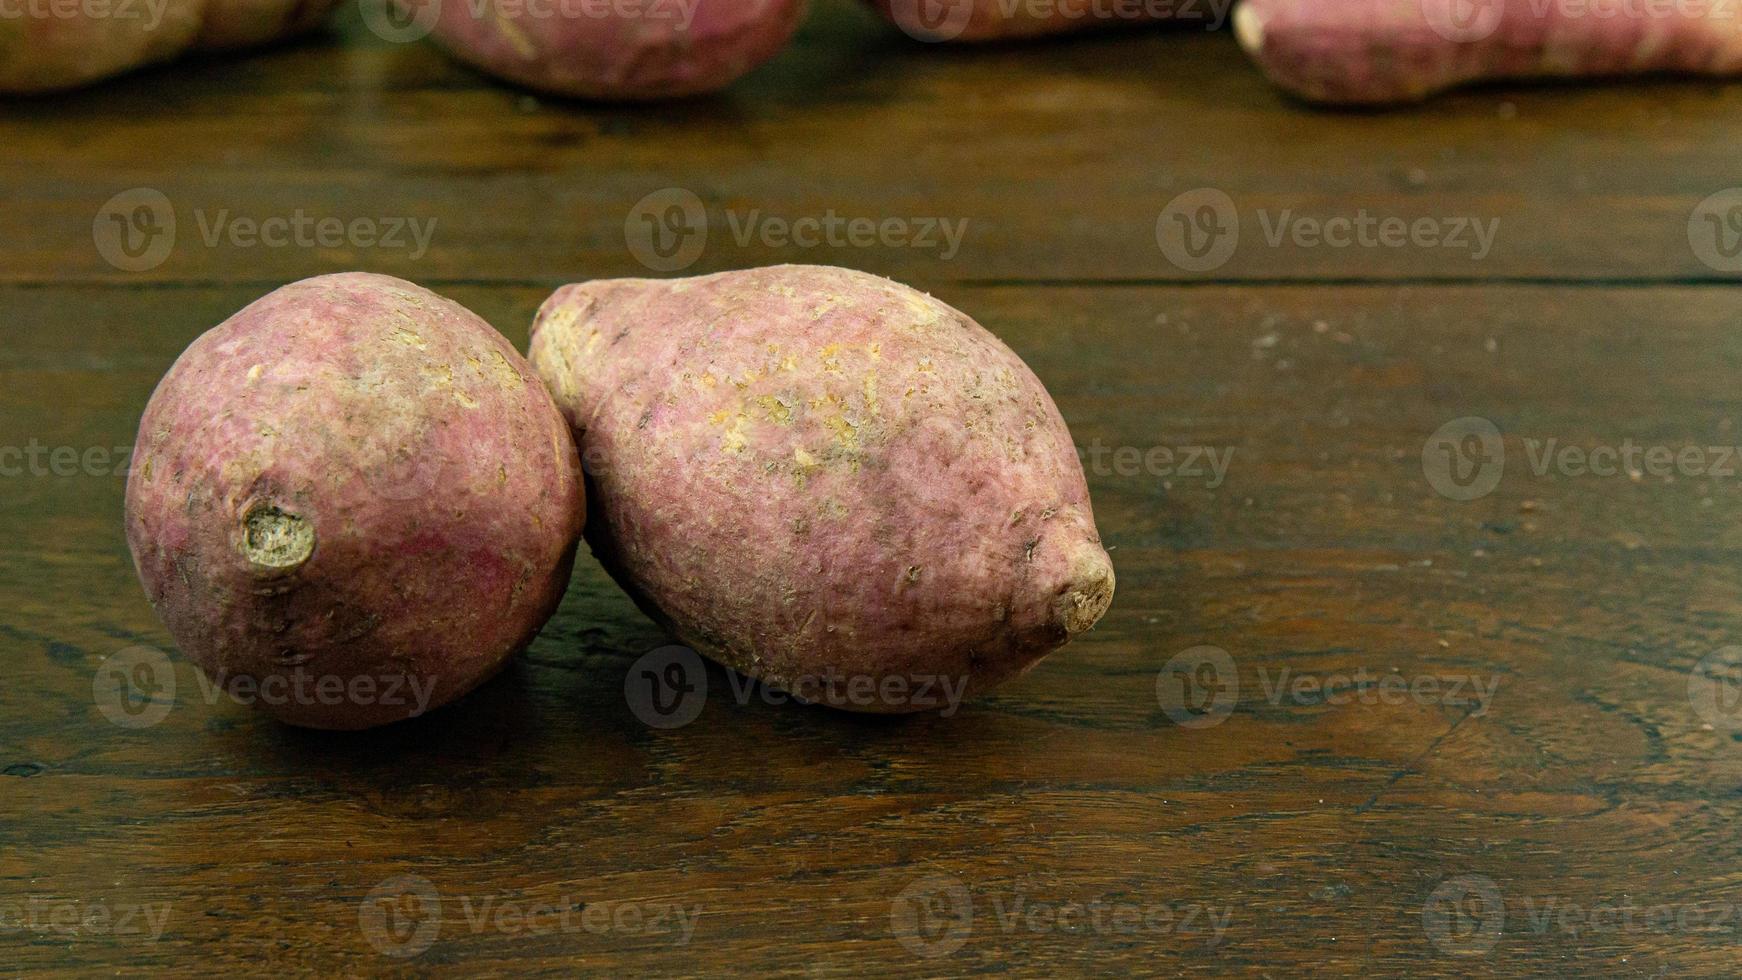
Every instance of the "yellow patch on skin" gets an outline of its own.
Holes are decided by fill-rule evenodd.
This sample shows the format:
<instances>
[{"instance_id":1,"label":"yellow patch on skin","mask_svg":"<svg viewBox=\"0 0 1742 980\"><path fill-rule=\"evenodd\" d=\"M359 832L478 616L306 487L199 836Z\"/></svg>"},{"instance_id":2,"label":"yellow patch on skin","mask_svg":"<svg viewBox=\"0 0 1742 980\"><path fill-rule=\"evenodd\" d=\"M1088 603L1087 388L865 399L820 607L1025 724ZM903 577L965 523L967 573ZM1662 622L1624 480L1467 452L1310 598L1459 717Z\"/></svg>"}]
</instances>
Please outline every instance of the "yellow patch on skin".
<instances>
[{"instance_id":1,"label":"yellow patch on skin","mask_svg":"<svg viewBox=\"0 0 1742 980\"><path fill-rule=\"evenodd\" d=\"M789 406L779 398L774 396L762 396L757 399L757 404L763 408L769 421L779 424L789 424L794 416Z\"/></svg>"},{"instance_id":2,"label":"yellow patch on skin","mask_svg":"<svg viewBox=\"0 0 1742 980\"><path fill-rule=\"evenodd\" d=\"M537 58L538 50L521 30L504 16L498 15L495 19L494 23L498 31L510 44L523 59L531 61Z\"/></svg>"},{"instance_id":3,"label":"yellow patch on skin","mask_svg":"<svg viewBox=\"0 0 1742 980\"><path fill-rule=\"evenodd\" d=\"M877 374L872 371L866 373L863 384L863 394L867 410L874 415L878 413L878 397L876 388Z\"/></svg>"},{"instance_id":4,"label":"yellow patch on skin","mask_svg":"<svg viewBox=\"0 0 1742 980\"><path fill-rule=\"evenodd\" d=\"M393 334L393 339L400 344L420 350L427 350L427 344L419 334L405 327L398 327Z\"/></svg>"},{"instance_id":5,"label":"yellow patch on skin","mask_svg":"<svg viewBox=\"0 0 1742 980\"><path fill-rule=\"evenodd\" d=\"M873 361L881 360L881 348L880 344L873 343L868 346L867 350L870 357Z\"/></svg>"},{"instance_id":6,"label":"yellow patch on skin","mask_svg":"<svg viewBox=\"0 0 1742 980\"><path fill-rule=\"evenodd\" d=\"M453 394L456 401L463 407L469 409L476 409L479 403L460 390L455 390Z\"/></svg>"},{"instance_id":7,"label":"yellow patch on skin","mask_svg":"<svg viewBox=\"0 0 1742 980\"><path fill-rule=\"evenodd\" d=\"M569 303L558 307L545 316L539 327L540 331L548 330L555 331L557 335L567 335L570 328L579 317L579 304ZM598 336L595 330L594 337Z\"/></svg>"},{"instance_id":8,"label":"yellow patch on skin","mask_svg":"<svg viewBox=\"0 0 1742 980\"><path fill-rule=\"evenodd\" d=\"M524 380L511 362L499 351L491 351L492 359L491 366L498 378L500 384L505 388L516 390L524 387Z\"/></svg>"},{"instance_id":9,"label":"yellow patch on skin","mask_svg":"<svg viewBox=\"0 0 1742 980\"><path fill-rule=\"evenodd\" d=\"M920 359L914 368L919 371L928 373L933 372L935 368L931 358L928 356Z\"/></svg>"},{"instance_id":10,"label":"yellow patch on skin","mask_svg":"<svg viewBox=\"0 0 1742 980\"><path fill-rule=\"evenodd\" d=\"M250 368L247 374L247 380L250 382L256 381L261 376L263 369L263 364L253 364Z\"/></svg>"},{"instance_id":11,"label":"yellow patch on skin","mask_svg":"<svg viewBox=\"0 0 1742 980\"><path fill-rule=\"evenodd\" d=\"M745 417L741 414L733 419L730 426L722 437L722 451L741 455L746 449L747 441L742 431Z\"/></svg>"},{"instance_id":12,"label":"yellow patch on skin","mask_svg":"<svg viewBox=\"0 0 1742 980\"><path fill-rule=\"evenodd\" d=\"M724 424L731 414L728 410L721 409L711 413L708 417L710 424L716 425L720 425Z\"/></svg>"},{"instance_id":13,"label":"yellow patch on skin","mask_svg":"<svg viewBox=\"0 0 1742 980\"><path fill-rule=\"evenodd\" d=\"M822 423L834 435L837 442L842 448L852 449L857 445L858 439L857 428L850 422L839 414L822 418Z\"/></svg>"},{"instance_id":14,"label":"yellow patch on skin","mask_svg":"<svg viewBox=\"0 0 1742 980\"><path fill-rule=\"evenodd\" d=\"M824 371L837 374L841 373L838 354L840 349L839 344L831 344L821 349L819 356Z\"/></svg>"},{"instance_id":15,"label":"yellow patch on skin","mask_svg":"<svg viewBox=\"0 0 1742 980\"><path fill-rule=\"evenodd\" d=\"M820 464L818 460L811 454L802 447L794 447L794 456L795 460L799 466L807 468L813 468Z\"/></svg>"}]
</instances>

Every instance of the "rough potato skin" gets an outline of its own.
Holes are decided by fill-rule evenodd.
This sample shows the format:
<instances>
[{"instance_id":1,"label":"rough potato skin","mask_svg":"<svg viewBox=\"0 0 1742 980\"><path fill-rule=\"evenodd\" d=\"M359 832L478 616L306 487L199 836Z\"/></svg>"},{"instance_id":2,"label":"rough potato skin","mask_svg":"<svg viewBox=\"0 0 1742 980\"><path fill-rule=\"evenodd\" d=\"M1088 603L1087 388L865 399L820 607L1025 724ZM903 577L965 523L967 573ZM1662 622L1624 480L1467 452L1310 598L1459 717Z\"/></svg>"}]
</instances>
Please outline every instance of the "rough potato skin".
<instances>
[{"instance_id":1,"label":"rough potato skin","mask_svg":"<svg viewBox=\"0 0 1742 980\"><path fill-rule=\"evenodd\" d=\"M588 538L603 563L652 615L689 645L734 669L813 701L873 712L921 712L938 706L912 696L883 697L885 678L903 679L911 696L927 679L941 679L972 696L1020 673L1099 619L1111 601L1115 574L1095 528L1083 472L1065 424L1042 384L1012 351L967 316L924 294L881 277L831 267L783 266L688 279L599 281L563 287L544 304L535 323L530 357L579 437L592 507ZM855 677L878 686L874 704L850 696Z\"/></svg>"},{"instance_id":2,"label":"rough potato skin","mask_svg":"<svg viewBox=\"0 0 1742 980\"><path fill-rule=\"evenodd\" d=\"M872 5L906 33L924 40L968 42L991 42L1046 36L1119 25L1154 23L1172 18L1159 12L1163 6L1137 5L1134 15L1116 17L1096 12L1120 9L1104 0L1058 0L1037 6L1024 0L944 0L944 6L932 7L939 0L869 0Z\"/></svg>"},{"instance_id":3,"label":"rough potato skin","mask_svg":"<svg viewBox=\"0 0 1742 980\"><path fill-rule=\"evenodd\" d=\"M391 277L356 273L311 278L273 291L193 342L160 383L143 416L126 498L126 533L147 595L185 654L239 700L260 686L259 705L288 723L322 729L357 729L397 721L456 699L489 677L538 632L564 593L584 516L583 485L572 439L550 396L515 349L477 316L436 294ZM310 692L318 679L338 678L348 693L338 700L287 694L299 677ZM375 694L349 696L356 678L371 678ZM402 703L390 703L385 688L397 682Z\"/></svg>"},{"instance_id":4,"label":"rough potato skin","mask_svg":"<svg viewBox=\"0 0 1742 980\"><path fill-rule=\"evenodd\" d=\"M1470 0L1245 0L1233 17L1240 42L1273 82L1303 99L1324 103L1377 105L1414 102L1459 85L1481 80L1636 75L1661 72L1706 75L1742 74L1742 5L1714 0L1701 6L1658 4L1651 0L1489 0L1469 6Z\"/></svg>"},{"instance_id":5,"label":"rough potato skin","mask_svg":"<svg viewBox=\"0 0 1742 980\"><path fill-rule=\"evenodd\" d=\"M265 44L301 33L318 25L337 4L338 0L158 0L121 7L136 16L65 16L43 2L20 7L24 16L0 17L0 93L35 93L76 88L135 69L168 61L190 50L231 50ZM152 9L161 2L161 15Z\"/></svg>"},{"instance_id":6,"label":"rough potato skin","mask_svg":"<svg viewBox=\"0 0 1742 980\"><path fill-rule=\"evenodd\" d=\"M536 0L522 8L518 0L441 0L431 35L455 57L488 73L551 94L605 100L653 100L701 94L722 89L778 53L795 32L806 9L806 0L640 0L647 6L631 14L627 5L595 9L600 0Z\"/></svg>"}]
</instances>

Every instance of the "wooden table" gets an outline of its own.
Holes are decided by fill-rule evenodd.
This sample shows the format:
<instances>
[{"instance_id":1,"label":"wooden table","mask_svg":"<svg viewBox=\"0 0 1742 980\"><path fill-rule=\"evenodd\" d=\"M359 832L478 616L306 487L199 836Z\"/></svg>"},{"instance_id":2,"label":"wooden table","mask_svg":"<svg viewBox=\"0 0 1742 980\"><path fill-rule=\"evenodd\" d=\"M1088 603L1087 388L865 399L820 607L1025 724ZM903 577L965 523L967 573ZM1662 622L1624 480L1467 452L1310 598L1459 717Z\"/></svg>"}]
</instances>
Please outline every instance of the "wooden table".
<instances>
[{"instance_id":1,"label":"wooden table","mask_svg":"<svg viewBox=\"0 0 1742 980\"><path fill-rule=\"evenodd\" d=\"M1224 33L1154 31L971 52L907 42L846 0L829 0L783 57L720 98L642 109L558 103L490 84L427 47L376 40L351 12L335 35L249 59L198 61L0 110L0 448L0 652L0 973L177 973L1012 974L1736 975L1742 919L1742 743L1738 469L1742 323L1725 190L1742 183L1742 84L1483 88L1396 114L1313 112L1273 94ZM153 384L192 338L283 281L358 267L407 277L466 303L522 345L533 309L558 283L650 273L625 236L689 192L708 222L691 274L786 261L850 265L926 287L998 332L1048 384L1087 454L1098 519L1121 575L1114 608L1094 632L954 718L871 719L739 697L717 669L699 719L672 731L648 727L625 705L624 675L665 639L585 555L560 614L508 673L457 707L388 730L345 736L294 731L206 693L145 602L121 536L122 459ZM431 231L427 249L362 239L261 245L237 224L385 218ZM167 254L114 253L117 224L138 216L160 192L177 222ZM874 239L805 246L779 239L783 220L876 219ZM966 222L956 249L925 237L926 219Z\"/></svg>"}]
</instances>

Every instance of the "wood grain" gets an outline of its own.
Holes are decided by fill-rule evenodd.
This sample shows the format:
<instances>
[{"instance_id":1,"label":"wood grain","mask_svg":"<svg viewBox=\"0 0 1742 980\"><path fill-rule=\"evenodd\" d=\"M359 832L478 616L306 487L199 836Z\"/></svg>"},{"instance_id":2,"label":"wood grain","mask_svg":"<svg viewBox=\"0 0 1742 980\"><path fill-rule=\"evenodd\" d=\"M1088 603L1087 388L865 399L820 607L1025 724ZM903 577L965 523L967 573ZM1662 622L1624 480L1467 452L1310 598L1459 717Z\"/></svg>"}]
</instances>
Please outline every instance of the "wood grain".
<instances>
[{"instance_id":1,"label":"wood grain","mask_svg":"<svg viewBox=\"0 0 1742 980\"><path fill-rule=\"evenodd\" d=\"M143 599L119 530L123 477L110 465L0 479L0 972L24 975L269 970L297 975L1061 975L1070 974L1732 976L1742 899L1742 739L1693 699L1715 652L1737 641L1741 496L1734 473L1583 476L1532 467L1538 445L1735 447L1742 306L1688 246L1688 212L1733 180L1738 90L1701 82L1477 90L1399 115L1314 114L1270 94L1225 36L1165 32L963 52L904 44L851 4L825 3L791 52L727 96L658 110L543 103L488 84L424 47L326 39L245 61L211 60L0 111L7 207L0 210L0 447L126 448L154 383L191 339L282 280L358 266L408 276L466 303L522 346L533 309L559 281L647 273L624 244L624 215L649 190L692 186L719 221L726 210L968 218L973 231L953 261L910 248L739 248L716 231L692 272L778 261L824 261L902 276L966 310L1011 344L1049 386L1086 453L1097 516L1121 576L1114 608L1094 632L955 717L864 718L745 697L715 668L700 719L670 732L644 725L622 696L631 663L666 640L584 554L558 617L507 673L457 707L384 731L341 737L290 730L204 693ZM1154 242L1155 217L1175 192L1219 186L1249 207L1500 217L1500 245L1474 269L1417 251L1242 246L1212 274L1173 269ZM186 225L194 208L434 218L438 245L418 261L379 250L213 247L184 236L164 265L136 274L110 267L92 244L92 218L111 194L138 185L163 189ZM1471 416L1495 424L1506 462L1494 492L1463 503L1435 491L1423 448L1444 424ZM113 724L93 690L109 657L140 644L171 656L176 696L152 728ZM1229 654L1238 698L1220 724L1186 728L1169 713L1174 656L1207 644ZM933 909L940 929L964 908L912 891L935 883L967 891L972 911L958 949L905 935L901 911ZM1158 448L1232 453L1223 478L1126 465ZM382 934L364 913L408 874L429 882L440 909L393 897L407 931ZM160 937L83 920L142 906L168 911ZM1384 695L1383 677L1493 685L1401 699ZM430 921L440 932L412 958L383 955ZM694 915L688 936L652 927L671 905ZM1503 928L1476 898L1490 885L1504 906Z\"/></svg>"}]
</instances>

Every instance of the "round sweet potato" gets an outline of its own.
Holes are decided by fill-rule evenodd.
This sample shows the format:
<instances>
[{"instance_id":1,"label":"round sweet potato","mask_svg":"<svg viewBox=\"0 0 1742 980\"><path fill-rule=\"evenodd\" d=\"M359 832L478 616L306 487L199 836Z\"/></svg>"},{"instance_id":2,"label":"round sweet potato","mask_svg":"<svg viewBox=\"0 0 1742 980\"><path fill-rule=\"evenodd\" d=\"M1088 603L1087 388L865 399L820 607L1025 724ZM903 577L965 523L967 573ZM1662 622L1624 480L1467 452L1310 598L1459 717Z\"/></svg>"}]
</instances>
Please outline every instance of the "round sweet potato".
<instances>
[{"instance_id":1,"label":"round sweet potato","mask_svg":"<svg viewBox=\"0 0 1742 980\"><path fill-rule=\"evenodd\" d=\"M393 0L411 17L432 17L432 36L455 57L497 77L555 95L614 100L648 100L688 96L722 89L778 53L795 32L805 10L805 0Z\"/></svg>"},{"instance_id":2,"label":"round sweet potato","mask_svg":"<svg viewBox=\"0 0 1742 980\"><path fill-rule=\"evenodd\" d=\"M401 720L454 700L492 675L544 625L565 590L584 515L583 487L572 439L549 395L514 348L475 314L413 284L378 275L344 274L306 280L277 289L194 341L161 382L144 413L126 495L126 533L147 595L182 650L234 699L255 702L286 722L315 728L356 729Z\"/></svg>"},{"instance_id":3,"label":"round sweet potato","mask_svg":"<svg viewBox=\"0 0 1742 980\"><path fill-rule=\"evenodd\" d=\"M968 317L931 297L881 277L830 267L785 266L672 281L614 280L563 287L543 305L534 327L530 357L577 434L593 509L587 537L602 562L650 614L698 652L808 700L870 712L926 712L1014 677L1099 619L1111 601L1116 577L1094 525L1085 479L1068 430L1047 391L1015 353Z\"/></svg>"},{"instance_id":4,"label":"round sweet potato","mask_svg":"<svg viewBox=\"0 0 1742 980\"><path fill-rule=\"evenodd\" d=\"M337 5L337 0L103 0L71 4L53 0L16 0L14 16L0 16L0 93L33 93L74 88L138 68L171 60L190 50L232 50L269 43L312 29Z\"/></svg>"}]
</instances>

